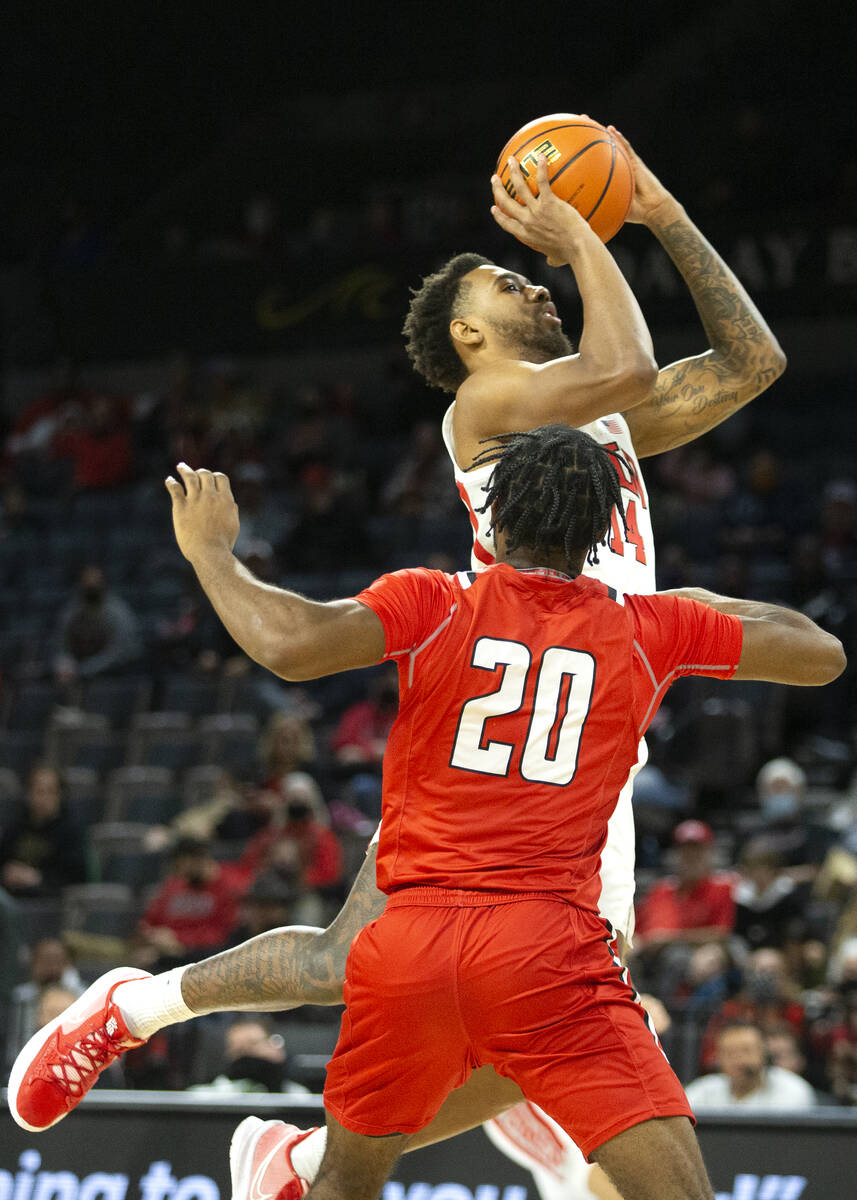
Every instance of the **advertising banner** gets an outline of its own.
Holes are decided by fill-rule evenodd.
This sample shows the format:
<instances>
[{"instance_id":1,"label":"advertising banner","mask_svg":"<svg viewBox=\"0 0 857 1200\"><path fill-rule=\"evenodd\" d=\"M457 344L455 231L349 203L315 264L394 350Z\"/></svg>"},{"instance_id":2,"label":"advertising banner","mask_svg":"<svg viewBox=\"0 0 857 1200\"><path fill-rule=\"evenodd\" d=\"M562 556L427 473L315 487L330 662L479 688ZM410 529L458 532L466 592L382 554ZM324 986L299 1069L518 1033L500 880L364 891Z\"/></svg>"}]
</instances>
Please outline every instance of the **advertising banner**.
<instances>
[{"instance_id":1,"label":"advertising banner","mask_svg":"<svg viewBox=\"0 0 857 1200\"><path fill-rule=\"evenodd\" d=\"M230 1196L228 1150L233 1128L251 1111L267 1118L277 1116L306 1128L324 1118L314 1101L297 1107L273 1097L246 1097L246 1103L203 1105L197 1098L151 1093L139 1104L139 1095L103 1093L46 1134L29 1134L19 1129L5 1112L0 1119L0 1200L225 1200ZM831 1114L793 1120L782 1118L708 1118L699 1125L700 1140L718 1200L854 1200L854 1168L857 1163L857 1122L834 1109ZM450 1141L404 1156L384 1191L382 1200L539 1200L530 1175L501 1155L478 1129Z\"/></svg>"}]
</instances>

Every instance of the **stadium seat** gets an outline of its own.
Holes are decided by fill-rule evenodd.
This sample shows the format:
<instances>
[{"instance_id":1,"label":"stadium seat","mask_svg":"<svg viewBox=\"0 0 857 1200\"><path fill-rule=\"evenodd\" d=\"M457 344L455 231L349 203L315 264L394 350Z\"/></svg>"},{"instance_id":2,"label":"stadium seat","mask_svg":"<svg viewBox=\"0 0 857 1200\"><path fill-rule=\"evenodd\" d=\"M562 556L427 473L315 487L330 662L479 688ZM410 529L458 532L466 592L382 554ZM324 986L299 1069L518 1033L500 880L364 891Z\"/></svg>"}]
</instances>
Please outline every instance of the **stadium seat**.
<instances>
[{"instance_id":1,"label":"stadium seat","mask_svg":"<svg viewBox=\"0 0 857 1200\"><path fill-rule=\"evenodd\" d=\"M46 750L48 759L61 769L68 767L87 767L98 772L104 772L120 766L125 761L126 748L124 735L111 732L107 717L102 714L87 714L75 710L54 718L49 726L46 739Z\"/></svg>"},{"instance_id":2,"label":"stadium seat","mask_svg":"<svg viewBox=\"0 0 857 1200\"><path fill-rule=\"evenodd\" d=\"M107 799L104 815L105 822L144 822L150 824L167 824L180 808L172 770L163 766L133 765L119 768L111 772L107 782Z\"/></svg>"},{"instance_id":3,"label":"stadium seat","mask_svg":"<svg viewBox=\"0 0 857 1200\"><path fill-rule=\"evenodd\" d=\"M62 694L53 682L24 682L10 693L4 707L4 722L8 729L23 730L40 729L46 725L54 710L62 701Z\"/></svg>"},{"instance_id":4,"label":"stadium seat","mask_svg":"<svg viewBox=\"0 0 857 1200\"><path fill-rule=\"evenodd\" d=\"M34 732L30 730L0 730L0 761L5 767L14 771L23 779L34 763L44 756L44 738L42 732Z\"/></svg>"},{"instance_id":5,"label":"stadium seat","mask_svg":"<svg viewBox=\"0 0 857 1200\"><path fill-rule=\"evenodd\" d=\"M202 754L202 741L199 733L192 728L190 715L182 712L139 713L133 720L129 746L129 762L136 765L158 766L180 771L196 765L200 762Z\"/></svg>"},{"instance_id":6,"label":"stadium seat","mask_svg":"<svg viewBox=\"0 0 857 1200\"><path fill-rule=\"evenodd\" d=\"M138 906L135 901L131 887L124 883L90 883L64 888L62 894L63 916L66 927L74 932L96 933L120 938L129 936L134 930L138 917Z\"/></svg>"},{"instance_id":7,"label":"stadium seat","mask_svg":"<svg viewBox=\"0 0 857 1200\"><path fill-rule=\"evenodd\" d=\"M215 713L218 705L219 681L215 678L209 678L185 674L170 674L164 682L160 698L161 706L165 709L189 714L194 717Z\"/></svg>"},{"instance_id":8,"label":"stadium seat","mask_svg":"<svg viewBox=\"0 0 857 1200\"><path fill-rule=\"evenodd\" d=\"M146 838L150 828L147 824L136 822L105 822L92 827L90 834L91 843L98 863L102 883L119 883L126 884L136 890L160 880L166 856L160 851L149 851L146 847Z\"/></svg>"},{"instance_id":9,"label":"stadium seat","mask_svg":"<svg viewBox=\"0 0 857 1200\"><path fill-rule=\"evenodd\" d=\"M197 727L203 742L203 754L206 761L223 765L242 778L246 778L255 774L257 759L257 746L259 734L259 726L256 717L247 713L222 714L201 718Z\"/></svg>"},{"instance_id":10,"label":"stadium seat","mask_svg":"<svg viewBox=\"0 0 857 1200\"><path fill-rule=\"evenodd\" d=\"M152 690L152 682L148 676L131 675L127 676L104 677L88 681L84 686L82 696L82 707L87 712L105 715L114 729L122 729L127 728L135 714L145 709L149 702Z\"/></svg>"},{"instance_id":11,"label":"stadium seat","mask_svg":"<svg viewBox=\"0 0 857 1200\"><path fill-rule=\"evenodd\" d=\"M59 898L16 899L16 915L17 933L23 945L32 946L41 939L59 936L64 924L63 919L63 906Z\"/></svg>"},{"instance_id":12,"label":"stadium seat","mask_svg":"<svg viewBox=\"0 0 857 1200\"><path fill-rule=\"evenodd\" d=\"M17 804L23 795L22 781L16 772L7 766L0 766L0 805L10 802Z\"/></svg>"},{"instance_id":13,"label":"stadium seat","mask_svg":"<svg viewBox=\"0 0 857 1200\"><path fill-rule=\"evenodd\" d=\"M102 819L105 797L103 788L100 782L98 772L90 767L77 766L63 768L62 781L63 793L69 810L79 825L87 826Z\"/></svg>"}]
</instances>

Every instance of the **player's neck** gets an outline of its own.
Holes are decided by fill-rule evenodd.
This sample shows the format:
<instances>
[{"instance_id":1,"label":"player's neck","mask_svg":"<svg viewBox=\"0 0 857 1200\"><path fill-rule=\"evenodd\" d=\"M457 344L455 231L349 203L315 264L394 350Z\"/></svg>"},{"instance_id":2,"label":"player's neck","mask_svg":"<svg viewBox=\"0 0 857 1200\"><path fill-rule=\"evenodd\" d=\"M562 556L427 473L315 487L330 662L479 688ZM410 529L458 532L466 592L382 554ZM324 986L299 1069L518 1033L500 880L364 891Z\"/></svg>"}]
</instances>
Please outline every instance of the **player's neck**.
<instances>
[{"instance_id":1,"label":"player's neck","mask_svg":"<svg viewBox=\"0 0 857 1200\"><path fill-rule=\"evenodd\" d=\"M570 563L564 552L560 550L552 551L542 551L536 554L523 547L518 548L502 558L498 557L498 561L502 561L518 570L526 571L543 568L566 575L571 578L575 578L582 572L583 564L583 558L577 563Z\"/></svg>"}]
</instances>

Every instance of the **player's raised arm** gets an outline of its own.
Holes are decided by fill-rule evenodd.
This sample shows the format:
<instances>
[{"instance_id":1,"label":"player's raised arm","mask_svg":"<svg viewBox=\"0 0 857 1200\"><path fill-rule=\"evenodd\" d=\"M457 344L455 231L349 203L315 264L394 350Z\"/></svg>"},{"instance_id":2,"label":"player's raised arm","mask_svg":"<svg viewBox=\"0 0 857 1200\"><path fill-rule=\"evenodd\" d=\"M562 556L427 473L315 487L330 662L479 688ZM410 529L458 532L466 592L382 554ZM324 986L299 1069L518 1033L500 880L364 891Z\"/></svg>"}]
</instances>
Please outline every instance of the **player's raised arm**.
<instances>
[{"instance_id":1,"label":"player's raised arm","mask_svg":"<svg viewBox=\"0 0 857 1200\"><path fill-rule=\"evenodd\" d=\"M746 680L759 680L801 686L820 686L834 681L845 669L846 657L842 643L802 613L776 605L720 596L703 589L689 588L659 593L697 601L725 614L740 618L743 632L742 649L738 667L732 678Z\"/></svg>"},{"instance_id":2,"label":"player's raised arm","mask_svg":"<svg viewBox=\"0 0 857 1200\"><path fill-rule=\"evenodd\" d=\"M772 332L737 277L693 223L681 205L642 162L622 135L611 126L610 132L621 141L632 160L635 173L635 194L627 221L646 225L659 240L688 286L711 347L702 354L676 362L661 369L649 399L625 413L639 458L677 447L707 432L769 387L785 371L786 357Z\"/></svg>"},{"instance_id":3,"label":"player's raised arm","mask_svg":"<svg viewBox=\"0 0 857 1200\"><path fill-rule=\"evenodd\" d=\"M500 227L545 256L551 267L571 266L583 304L583 328L577 353L540 361L505 363L497 370L470 376L461 390L478 389L492 405L489 434L511 431L560 420L576 426L642 402L649 394L657 373L650 334L633 293L609 251L579 213L551 191L545 159L540 156L537 171L539 195L534 197L525 183L516 160L510 159L510 177L524 203L510 198L496 174L492 179L494 201L491 212Z\"/></svg>"},{"instance_id":4,"label":"player's raised arm","mask_svg":"<svg viewBox=\"0 0 857 1200\"><path fill-rule=\"evenodd\" d=\"M182 462L178 467L181 483L170 475L165 483L171 498L175 535L182 554L190 561L203 588L228 632L251 658L284 679L301 680L379 663L384 655L385 641L382 623L371 609L351 598L322 604L267 584L254 577L232 553L239 529L238 510L226 475L205 470L193 470Z\"/></svg>"}]
</instances>

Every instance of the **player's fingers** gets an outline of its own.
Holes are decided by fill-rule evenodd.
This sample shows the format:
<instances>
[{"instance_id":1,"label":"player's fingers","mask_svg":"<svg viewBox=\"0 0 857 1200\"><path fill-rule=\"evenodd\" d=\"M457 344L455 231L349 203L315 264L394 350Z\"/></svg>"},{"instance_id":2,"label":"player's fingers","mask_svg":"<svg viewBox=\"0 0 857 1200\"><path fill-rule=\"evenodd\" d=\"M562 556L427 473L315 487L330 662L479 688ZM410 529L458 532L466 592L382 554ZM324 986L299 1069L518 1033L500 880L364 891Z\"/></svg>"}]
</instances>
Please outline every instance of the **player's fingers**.
<instances>
[{"instance_id":1,"label":"player's fingers","mask_svg":"<svg viewBox=\"0 0 857 1200\"><path fill-rule=\"evenodd\" d=\"M211 471L201 467L197 472L201 491L211 491L215 490L215 484L213 475Z\"/></svg>"},{"instance_id":2,"label":"player's fingers","mask_svg":"<svg viewBox=\"0 0 857 1200\"><path fill-rule=\"evenodd\" d=\"M180 482L171 475L165 479L165 485L168 492L174 505L184 501L186 497L184 488Z\"/></svg>"},{"instance_id":3,"label":"player's fingers","mask_svg":"<svg viewBox=\"0 0 857 1200\"><path fill-rule=\"evenodd\" d=\"M186 489L188 495L199 491L200 487L198 474L184 462L180 462L177 466L177 469Z\"/></svg>"},{"instance_id":4,"label":"player's fingers","mask_svg":"<svg viewBox=\"0 0 857 1200\"><path fill-rule=\"evenodd\" d=\"M508 161L510 178L518 193L526 206L530 206L536 198L533 195L525 179L518 162L514 157L510 157Z\"/></svg>"},{"instance_id":5,"label":"player's fingers","mask_svg":"<svg viewBox=\"0 0 857 1200\"><path fill-rule=\"evenodd\" d=\"M615 126L611 125L607 127L608 131L619 143L630 157L632 161L636 158L635 152L626 138Z\"/></svg>"},{"instance_id":6,"label":"player's fingers","mask_svg":"<svg viewBox=\"0 0 857 1200\"><path fill-rule=\"evenodd\" d=\"M231 487L229 478L225 473L219 472L214 472L213 479L216 490L223 492L231 496Z\"/></svg>"},{"instance_id":7,"label":"player's fingers","mask_svg":"<svg viewBox=\"0 0 857 1200\"><path fill-rule=\"evenodd\" d=\"M537 156L537 180L539 188L539 194L544 195L551 191L550 184L547 159L544 155Z\"/></svg>"},{"instance_id":8,"label":"player's fingers","mask_svg":"<svg viewBox=\"0 0 857 1200\"><path fill-rule=\"evenodd\" d=\"M508 216L520 218L525 211L524 207L505 190L499 176L492 176L492 189L495 205Z\"/></svg>"},{"instance_id":9,"label":"player's fingers","mask_svg":"<svg viewBox=\"0 0 857 1200\"><path fill-rule=\"evenodd\" d=\"M523 238L526 233L525 226L518 220L514 217L508 215L495 205L491 207L491 214L499 226L505 231L519 238Z\"/></svg>"}]
</instances>

